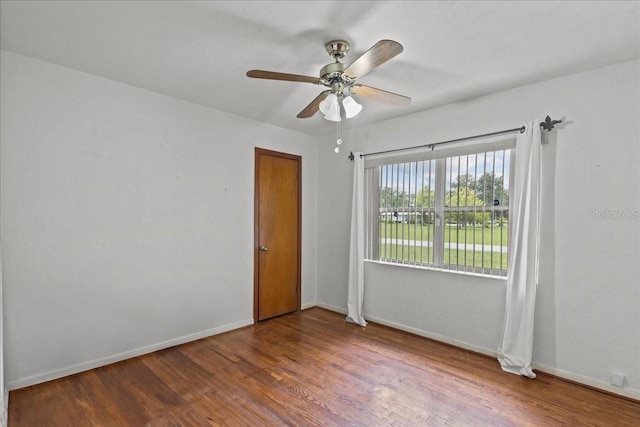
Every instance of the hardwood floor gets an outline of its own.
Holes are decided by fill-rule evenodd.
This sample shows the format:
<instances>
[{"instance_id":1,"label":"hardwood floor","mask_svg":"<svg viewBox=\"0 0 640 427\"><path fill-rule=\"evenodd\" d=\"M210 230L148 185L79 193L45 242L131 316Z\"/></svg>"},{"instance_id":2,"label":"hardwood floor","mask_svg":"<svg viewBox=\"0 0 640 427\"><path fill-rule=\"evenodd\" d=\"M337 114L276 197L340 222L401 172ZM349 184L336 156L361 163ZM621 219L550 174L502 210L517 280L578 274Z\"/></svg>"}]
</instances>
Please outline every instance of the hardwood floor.
<instances>
[{"instance_id":1,"label":"hardwood floor","mask_svg":"<svg viewBox=\"0 0 640 427\"><path fill-rule=\"evenodd\" d=\"M532 380L502 372L496 360L375 324L363 328L343 322L344 316L314 307L301 313L282 316L248 327L10 393L9 426L98 426L325 425L516 426L640 426L640 403L606 394L544 375Z\"/></svg>"}]
</instances>

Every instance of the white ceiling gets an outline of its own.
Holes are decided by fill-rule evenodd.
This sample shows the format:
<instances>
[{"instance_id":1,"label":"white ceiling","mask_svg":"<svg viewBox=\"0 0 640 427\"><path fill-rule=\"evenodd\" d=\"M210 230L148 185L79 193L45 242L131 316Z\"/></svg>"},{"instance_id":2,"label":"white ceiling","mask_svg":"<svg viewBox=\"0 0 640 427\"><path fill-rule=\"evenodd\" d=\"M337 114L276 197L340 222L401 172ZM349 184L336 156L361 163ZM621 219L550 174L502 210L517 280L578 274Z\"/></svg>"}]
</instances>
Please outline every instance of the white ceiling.
<instances>
[{"instance_id":1,"label":"white ceiling","mask_svg":"<svg viewBox=\"0 0 640 427\"><path fill-rule=\"evenodd\" d=\"M363 77L357 82L412 97L409 107L395 107L360 99L364 107L360 116L342 123L343 128L355 127L510 88L640 57L640 1L616 2L545 2L294 1L213 1L205 2L165 1L2 1L0 5L0 48L285 128L316 136L335 132L335 124L324 120L320 113L309 119L298 119L295 115L325 88L314 84L251 79L244 75L250 68L317 76L321 67L332 61L323 45L332 39L346 39L352 48L343 62L350 63L380 39L393 39L404 45L404 52Z\"/></svg>"}]
</instances>

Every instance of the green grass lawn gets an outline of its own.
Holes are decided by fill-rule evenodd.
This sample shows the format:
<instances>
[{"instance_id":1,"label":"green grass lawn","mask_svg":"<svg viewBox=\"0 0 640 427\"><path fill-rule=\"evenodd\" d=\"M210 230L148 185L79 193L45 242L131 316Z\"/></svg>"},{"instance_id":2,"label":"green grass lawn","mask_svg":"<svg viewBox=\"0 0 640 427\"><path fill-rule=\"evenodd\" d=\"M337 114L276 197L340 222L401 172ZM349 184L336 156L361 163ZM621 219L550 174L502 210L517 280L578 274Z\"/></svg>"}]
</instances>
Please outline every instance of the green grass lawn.
<instances>
[{"instance_id":1,"label":"green grass lawn","mask_svg":"<svg viewBox=\"0 0 640 427\"><path fill-rule=\"evenodd\" d=\"M444 264L449 264L489 269L506 270L507 266L507 253L494 253L478 251L474 252L470 251L451 249L445 249L444 256ZM394 262L403 261L410 264L416 264L433 265L433 248L425 247L413 247L397 245L384 244L380 246L380 260L388 260Z\"/></svg>"},{"instance_id":2,"label":"green grass lawn","mask_svg":"<svg viewBox=\"0 0 640 427\"><path fill-rule=\"evenodd\" d=\"M490 228L478 226L461 227L451 226L446 226L444 232L445 243L476 244L507 247L508 231L506 226ZM448 264L490 269L507 270L507 253L484 251L467 251L463 249L445 248L444 257L444 265ZM424 247L402 246L402 244L382 244L380 248L379 259L414 264L433 265L433 247ZM434 226L398 223L391 224L380 223L380 238L386 238L433 242Z\"/></svg>"},{"instance_id":3,"label":"green grass lawn","mask_svg":"<svg viewBox=\"0 0 640 427\"><path fill-rule=\"evenodd\" d=\"M492 229L487 227L477 226L459 227L446 225L444 235L445 242L454 242L472 244L480 244L496 246L507 246L508 238L508 231L506 226L502 227L497 226ZM433 225L421 225L401 223L388 224L384 223L380 223L380 238L389 238L393 239L400 238L408 240L433 241L434 230Z\"/></svg>"}]
</instances>

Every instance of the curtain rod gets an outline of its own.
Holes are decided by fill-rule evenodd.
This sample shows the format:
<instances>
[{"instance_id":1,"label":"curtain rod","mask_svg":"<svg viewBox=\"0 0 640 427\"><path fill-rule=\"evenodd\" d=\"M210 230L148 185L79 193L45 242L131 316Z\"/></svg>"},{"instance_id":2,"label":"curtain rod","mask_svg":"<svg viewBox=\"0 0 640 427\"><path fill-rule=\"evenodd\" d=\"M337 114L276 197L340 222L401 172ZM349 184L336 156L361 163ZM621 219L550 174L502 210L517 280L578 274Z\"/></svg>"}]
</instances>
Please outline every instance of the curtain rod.
<instances>
[{"instance_id":1,"label":"curtain rod","mask_svg":"<svg viewBox=\"0 0 640 427\"><path fill-rule=\"evenodd\" d=\"M371 155L384 154L401 151L423 148L430 148L433 150L434 147L439 145L479 138L484 137L491 136L518 131L522 133L526 130L524 124L523 126L516 128L504 130L488 133L466 137L444 141L411 147L375 152L371 153L361 154L361 158ZM552 120L547 114L545 121L540 123L541 127L548 132L554 129L555 124L562 123L562 120ZM351 152L348 158L353 161L355 155Z\"/></svg>"}]
</instances>

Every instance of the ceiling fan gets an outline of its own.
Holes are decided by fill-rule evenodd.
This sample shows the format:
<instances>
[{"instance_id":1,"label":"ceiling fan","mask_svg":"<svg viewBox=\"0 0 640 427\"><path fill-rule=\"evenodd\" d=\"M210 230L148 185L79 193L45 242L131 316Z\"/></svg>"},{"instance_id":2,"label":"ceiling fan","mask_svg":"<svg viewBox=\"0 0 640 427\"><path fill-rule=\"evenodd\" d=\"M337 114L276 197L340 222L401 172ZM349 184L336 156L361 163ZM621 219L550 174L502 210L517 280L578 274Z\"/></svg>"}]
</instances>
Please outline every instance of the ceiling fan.
<instances>
[{"instance_id":1,"label":"ceiling fan","mask_svg":"<svg viewBox=\"0 0 640 427\"><path fill-rule=\"evenodd\" d=\"M326 44L326 50L335 61L325 66L320 70L319 77L315 77L260 70L251 70L246 73L247 77L266 79L311 83L331 88L321 93L296 116L300 118L311 118L319 109L324 115L325 119L333 121L341 121L340 103L344 109L346 118L350 118L359 113L362 108L352 97L354 95L390 105L401 106L408 105L412 98L357 83L356 79L366 74L401 53L403 49L401 44L392 40L381 40L348 66L340 62L350 48L349 43L343 40L334 40Z\"/></svg>"}]
</instances>

